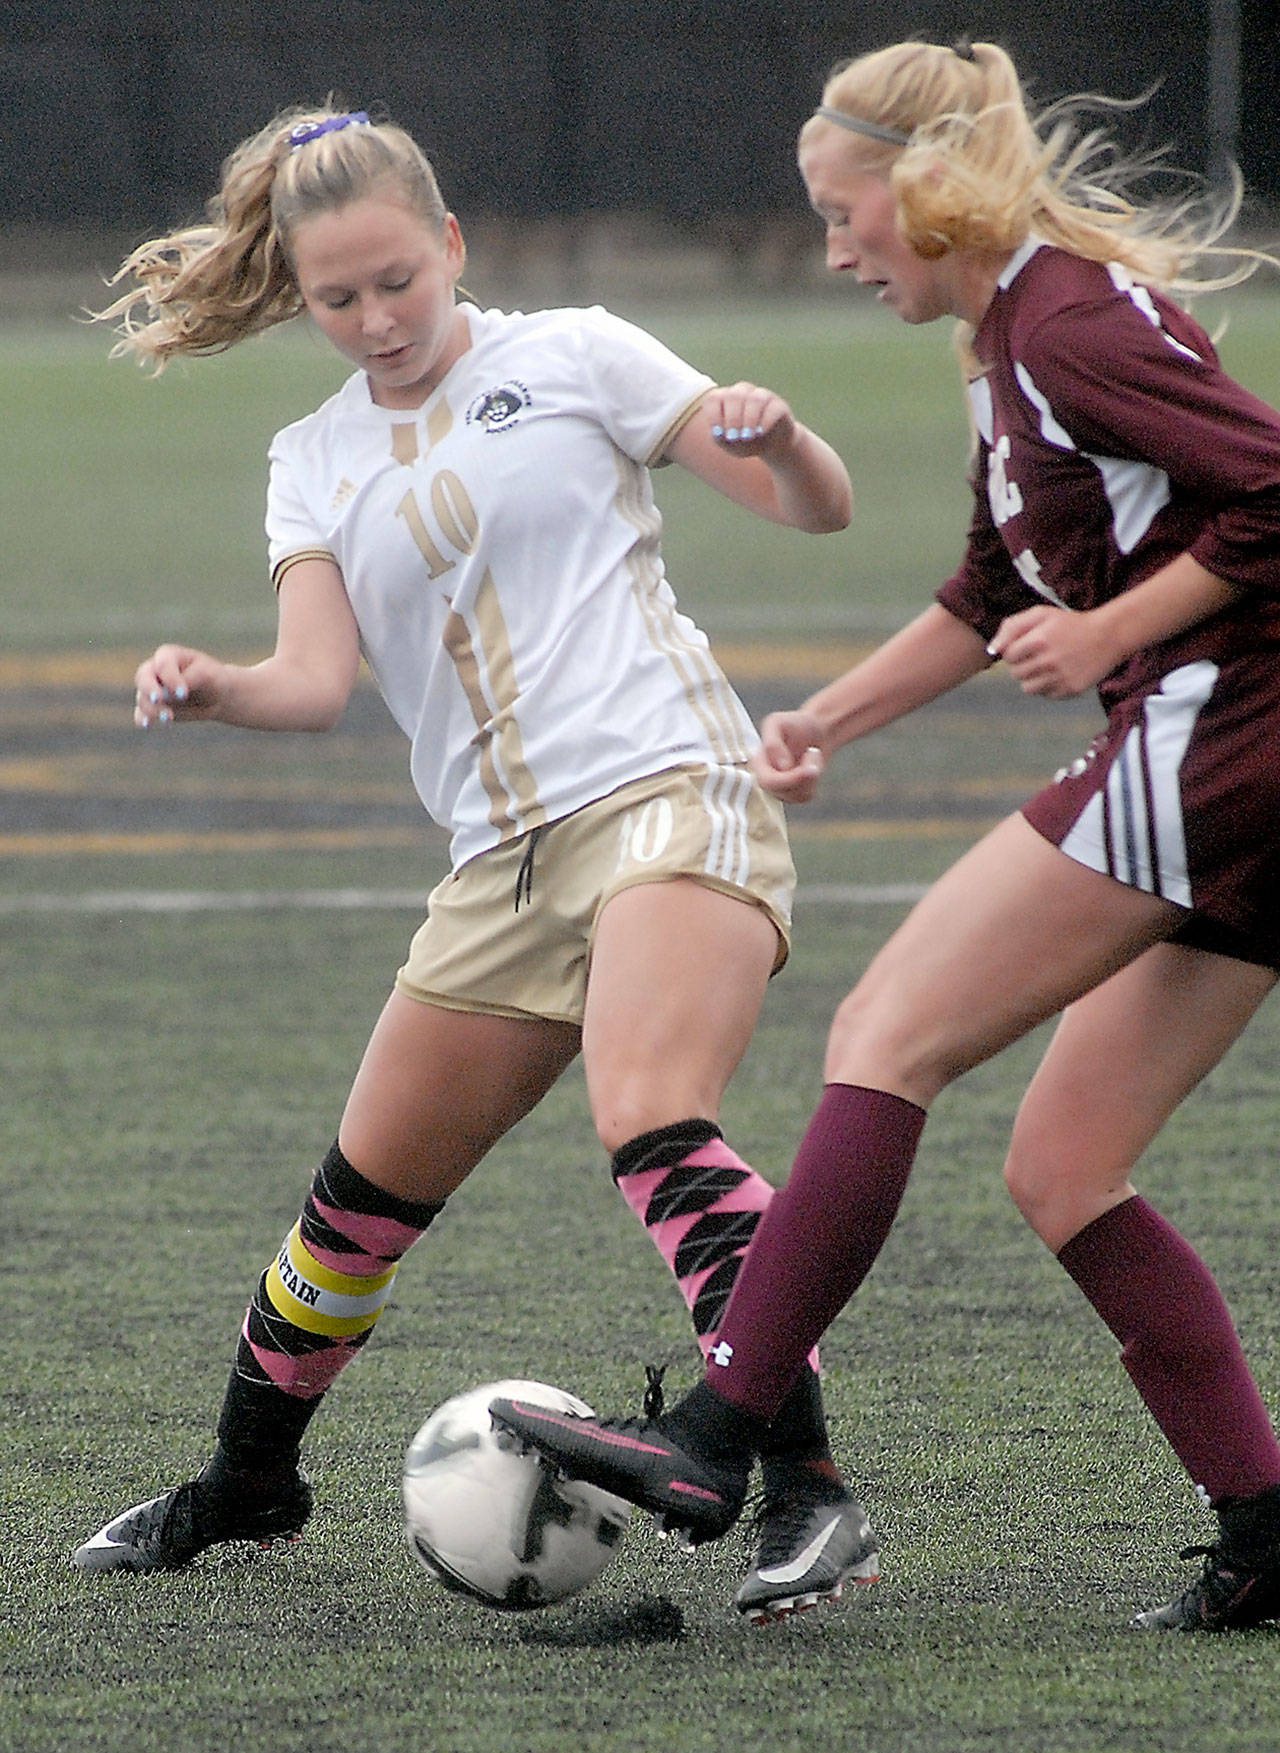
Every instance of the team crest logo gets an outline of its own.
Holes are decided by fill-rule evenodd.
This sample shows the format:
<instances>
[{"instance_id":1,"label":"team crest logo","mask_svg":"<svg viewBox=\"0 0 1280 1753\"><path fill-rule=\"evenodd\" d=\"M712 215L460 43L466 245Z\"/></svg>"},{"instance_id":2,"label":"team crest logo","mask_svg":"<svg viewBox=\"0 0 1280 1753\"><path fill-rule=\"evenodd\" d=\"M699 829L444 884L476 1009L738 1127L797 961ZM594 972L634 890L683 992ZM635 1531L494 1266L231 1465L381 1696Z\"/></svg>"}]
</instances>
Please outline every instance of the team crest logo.
<instances>
[{"instance_id":1,"label":"team crest logo","mask_svg":"<svg viewBox=\"0 0 1280 1753\"><path fill-rule=\"evenodd\" d=\"M487 432L507 430L517 424L522 410L532 404L528 387L518 381L512 380L479 396L468 407L466 418L468 424L478 424Z\"/></svg>"}]
</instances>

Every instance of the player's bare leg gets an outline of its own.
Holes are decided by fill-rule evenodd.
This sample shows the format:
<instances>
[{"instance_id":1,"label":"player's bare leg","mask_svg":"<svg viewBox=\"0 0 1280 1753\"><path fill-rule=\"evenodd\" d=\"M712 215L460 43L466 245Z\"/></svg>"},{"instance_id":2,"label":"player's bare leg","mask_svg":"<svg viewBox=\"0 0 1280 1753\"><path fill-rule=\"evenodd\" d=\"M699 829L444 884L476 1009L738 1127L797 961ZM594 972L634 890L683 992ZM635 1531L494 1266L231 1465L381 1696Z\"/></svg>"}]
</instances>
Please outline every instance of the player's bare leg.
<instances>
[{"instance_id":1,"label":"player's bare leg","mask_svg":"<svg viewBox=\"0 0 1280 1753\"><path fill-rule=\"evenodd\" d=\"M1170 932L1184 916L1182 909L1074 863L1015 814L989 833L936 882L883 947L835 1014L824 1063L827 1080L889 1092L926 1109L941 1089L1092 989Z\"/></svg>"},{"instance_id":2,"label":"player's bare leg","mask_svg":"<svg viewBox=\"0 0 1280 1753\"><path fill-rule=\"evenodd\" d=\"M1133 1195L1130 1171L1181 1102L1219 1062L1276 983L1274 970L1173 943L1160 943L1065 1011L1018 1110L1004 1172L1010 1192L1026 1221L1055 1253L1104 1211Z\"/></svg>"},{"instance_id":3,"label":"player's bare leg","mask_svg":"<svg viewBox=\"0 0 1280 1753\"><path fill-rule=\"evenodd\" d=\"M594 940L583 1027L583 1058L593 1116L602 1144L612 1152L634 1136L693 1114L715 1121L724 1092L749 1043L778 950L777 932L764 910L687 878L631 886L612 898L602 910Z\"/></svg>"},{"instance_id":4,"label":"player's bare leg","mask_svg":"<svg viewBox=\"0 0 1280 1753\"><path fill-rule=\"evenodd\" d=\"M372 1183L409 1200L439 1201L448 1197L505 1133L534 1108L576 1056L580 1039L578 1028L566 1023L499 1016L426 1004L395 991L390 996L373 1031L347 1101L337 1136L344 1153Z\"/></svg>"}]
</instances>

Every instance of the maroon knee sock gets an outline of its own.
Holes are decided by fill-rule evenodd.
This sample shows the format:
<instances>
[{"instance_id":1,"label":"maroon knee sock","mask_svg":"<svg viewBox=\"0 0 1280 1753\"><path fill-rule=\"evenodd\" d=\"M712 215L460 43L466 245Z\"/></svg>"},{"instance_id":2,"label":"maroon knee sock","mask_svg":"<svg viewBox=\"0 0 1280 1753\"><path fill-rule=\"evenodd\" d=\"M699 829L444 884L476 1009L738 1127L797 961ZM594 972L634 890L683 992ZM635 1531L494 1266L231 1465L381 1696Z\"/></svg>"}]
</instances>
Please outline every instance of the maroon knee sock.
<instances>
[{"instance_id":1,"label":"maroon knee sock","mask_svg":"<svg viewBox=\"0 0 1280 1753\"><path fill-rule=\"evenodd\" d=\"M1122 1362L1153 1417L1191 1477L1215 1503L1224 1498L1251 1496L1280 1482L1280 1445L1246 1362L1226 1305L1209 1271L1185 1240L1137 1195L1110 1209L1071 1239L1057 1254L1061 1263L1120 1342Z\"/></svg>"},{"instance_id":2,"label":"maroon knee sock","mask_svg":"<svg viewBox=\"0 0 1280 1753\"><path fill-rule=\"evenodd\" d=\"M786 1186L775 1196L761 1220L741 1268L707 1363L706 1383L724 1399L766 1421L773 1418L818 1338L863 1281L890 1230L905 1187L926 1114L902 1098L855 1086L829 1084L799 1150Z\"/></svg>"}]
</instances>

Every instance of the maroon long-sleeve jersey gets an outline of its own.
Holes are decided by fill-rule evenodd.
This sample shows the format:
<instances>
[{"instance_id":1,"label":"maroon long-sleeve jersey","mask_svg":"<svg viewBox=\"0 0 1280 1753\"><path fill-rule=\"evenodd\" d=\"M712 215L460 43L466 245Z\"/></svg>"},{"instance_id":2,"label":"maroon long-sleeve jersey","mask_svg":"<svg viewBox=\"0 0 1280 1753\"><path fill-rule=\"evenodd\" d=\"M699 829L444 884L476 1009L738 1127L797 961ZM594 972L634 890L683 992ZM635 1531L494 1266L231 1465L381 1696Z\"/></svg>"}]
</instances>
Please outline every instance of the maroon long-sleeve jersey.
<instances>
[{"instance_id":1,"label":"maroon long-sleeve jersey","mask_svg":"<svg viewBox=\"0 0 1280 1753\"><path fill-rule=\"evenodd\" d=\"M1182 636L1131 657L1100 689L1105 707L1150 688L1158 676L1199 657L1219 663L1280 641L1280 415L1226 374L1205 331L1181 308L1116 265L1089 261L1032 239L1010 259L973 341L982 372L968 391L977 436L974 513L963 563L937 594L945 607L989 637L1003 618L1040 600L1087 611L1141 581L1184 550L1245 593L1235 606Z\"/></svg>"}]
</instances>

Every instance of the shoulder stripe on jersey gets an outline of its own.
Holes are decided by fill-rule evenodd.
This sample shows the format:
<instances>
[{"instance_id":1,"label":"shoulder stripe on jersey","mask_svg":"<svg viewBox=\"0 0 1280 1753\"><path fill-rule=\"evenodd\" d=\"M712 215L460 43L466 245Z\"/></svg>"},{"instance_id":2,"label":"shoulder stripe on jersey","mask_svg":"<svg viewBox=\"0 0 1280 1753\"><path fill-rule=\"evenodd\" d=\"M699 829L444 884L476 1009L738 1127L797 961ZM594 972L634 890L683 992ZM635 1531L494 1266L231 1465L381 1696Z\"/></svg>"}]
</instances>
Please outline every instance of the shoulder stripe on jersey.
<instances>
[{"instance_id":1,"label":"shoulder stripe on jersey","mask_svg":"<svg viewBox=\"0 0 1280 1753\"><path fill-rule=\"evenodd\" d=\"M1158 309L1147 287L1135 281L1129 270L1119 263L1107 263L1109 275L1116 289L1126 295L1136 308L1161 335L1171 348L1197 363L1203 363L1200 354L1172 336L1165 328Z\"/></svg>"},{"instance_id":2,"label":"shoulder stripe on jersey","mask_svg":"<svg viewBox=\"0 0 1280 1753\"><path fill-rule=\"evenodd\" d=\"M1136 459L1081 452L1098 470L1111 508L1115 541L1121 553L1130 553L1144 536L1157 515L1172 497L1168 474L1154 466ZM1042 436L1057 448L1076 452L1077 446L1055 416L1048 400L1038 388L1026 366L1019 362L1014 365L1015 376L1026 397L1037 410Z\"/></svg>"},{"instance_id":3,"label":"shoulder stripe on jersey","mask_svg":"<svg viewBox=\"0 0 1280 1753\"><path fill-rule=\"evenodd\" d=\"M410 466L417 461L419 453L417 421L392 422L391 429L391 452L394 460L403 466Z\"/></svg>"},{"instance_id":4,"label":"shoulder stripe on jersey","mask_svg":"<svg viewBox=\"0 0 1280 1753\"><path fill-rule=\"evenodd\" d=\"M990 385L986 377L979 377L971 381L966 388L974 423L983 441L990 447L994 442L994 413Z\"/></svg>"}]
</instances>

